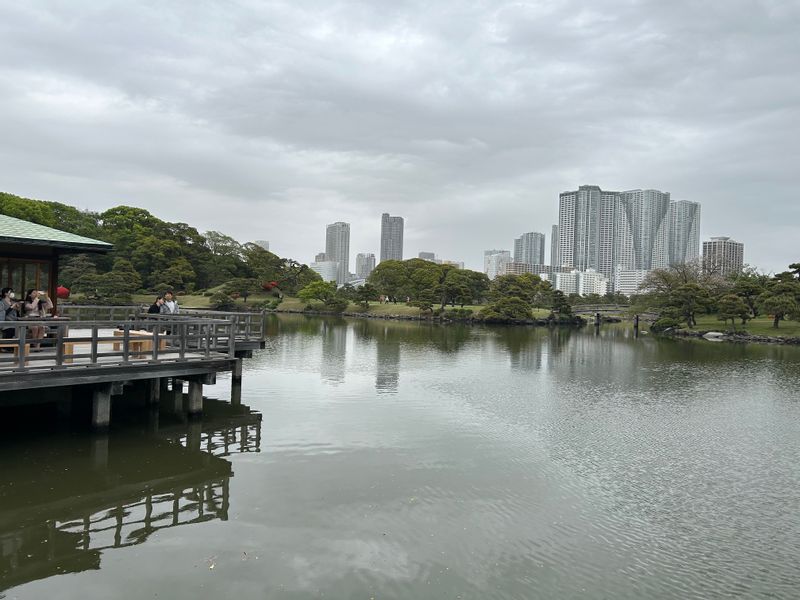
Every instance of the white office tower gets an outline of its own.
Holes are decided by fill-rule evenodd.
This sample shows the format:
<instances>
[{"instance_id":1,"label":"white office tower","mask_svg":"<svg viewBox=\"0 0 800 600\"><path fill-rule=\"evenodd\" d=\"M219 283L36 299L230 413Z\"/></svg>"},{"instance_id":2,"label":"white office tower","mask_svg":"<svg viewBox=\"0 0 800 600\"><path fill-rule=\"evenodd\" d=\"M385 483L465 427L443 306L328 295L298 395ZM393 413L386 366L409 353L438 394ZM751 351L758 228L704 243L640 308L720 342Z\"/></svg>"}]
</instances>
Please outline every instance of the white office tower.
<instances>
[{"instance_id":1,"label":"white office tower","mask_svg":"<svg viewBox=\"0 0 800 600\"><path fill-rule=\"evenodd\" d=\"M404 222L402 217L392 217L387 213L383 213L381 221L380 261L391 260L403 260L403 240Z\"/></svg>"},{"instance_id":2,"label":"white office tower","mask_svg":"<svg viewBox=\"0 0 800 600\"><path fill-rule=\"evenodd\" d=\"M561 266L559 255L559 225L553 225L551 231L550 267L557 267Z\"/></svg>"},{"instance_id":3,"label":"white office tower","mask_svg":"<svg viewBox=\"0 0 800 600\"><path fill-rule=\"evenodd\" d=\"M492 280L505 271L505 265L511 262L511 255L510 251L504 250L487 250L484 254L484 271L488 278Z\"/></svg>"},{"instance_id":4,"label":"white office tower","mask_svg":"<svg viewBox=\"0 0 800 600\"><path fill-rule=\"evenodd\" d=\"M514 262L518 263L533 264L545 264L545 235L537 232L529 232L521 235L520 238L515 239L514 246Z\"/></svg>"},{"instance_id":5,"label":"white office tower","mask_svg":"<svg viewBox=\"0 0 800 600\"><path fill-rule=\"evenodd\" d=\"M309 265L310 269L318 273L324 282L336 282L339 269L339 263L335 261L322 261L318 262L314 262Z\"/></svg>"},{"instance_id":6,"label":"white office tower","mask_svg":"<svg viewBox=\"0 0 800 600\"><path fill-rule=\"evenodd\" d=\"M595 294L603 296L609 291L609 279L593 269L589 269L578 274L578 295L585 296Z\"/></svg>"},{"instance_id":7,"label":"white office tower","mask_svg":"<svg viewBox=\"0 0 800 600\"><path fill-rule=\"evenodd\" d=\"M744 243L737 242L728 237L721 237L713 237L708 241L703 241L703 269L705 273L723 276L741 272L744 262Z\"/></svg>"},{"instance_id":8,"label":"white office tower","mask_svg":"<svg viewBox=\"0 0 800 600\"><path fill-rule=\"evenodd\" d=\"M701 209L700 203L682 200L672 202L670 206L670 223L671 227L670 238L669 261L671 265L690 263L699 260L700 242L699 238Z\"/></svg>"},{"instance_id":9,"label":"white office tower","mask_svg":"<svg viewBox=\"0 0 800 600\"><path fill-rule=\"evenodd\" d=\"M337 222L327 226L326 231L326 248L325 253L327 261L334 261L338 263L338 267L336 281L339 285L346 283L349 277L349 256L350 224L342 222Z\"/></svg>"},{"instance_id":10,"label":"white office tower","mask_svg":"<svg viewBox=\"0 0 800 600\"><path fill-rule=\"evenodd\" d=\"M375 255L372 253L359 253L356 258L356 276L359 278L366 279L371 273L374 270L376 262Z\"/></svg>"},{"instance_id":11,"label":"white office tower","mask_svg":"<svg viewBox=\"0 0 800 600\"><path fill-rule=\"evenodd\" d=\"M632 257L621 256L617 264L639 270L663 269L669 266L670 222L670 193L651 189L637 189L621 192L625 213L630 225L632 237Z\"/></svg>"}]
</instances>

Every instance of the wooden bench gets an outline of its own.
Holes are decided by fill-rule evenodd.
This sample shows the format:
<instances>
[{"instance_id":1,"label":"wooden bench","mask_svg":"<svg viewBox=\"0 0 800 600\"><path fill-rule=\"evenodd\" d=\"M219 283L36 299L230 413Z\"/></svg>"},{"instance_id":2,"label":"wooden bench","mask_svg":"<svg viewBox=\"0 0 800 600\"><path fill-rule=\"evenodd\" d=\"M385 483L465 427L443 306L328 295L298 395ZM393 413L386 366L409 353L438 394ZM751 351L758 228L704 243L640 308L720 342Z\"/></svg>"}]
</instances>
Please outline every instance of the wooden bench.
<instances>
[{"instance_id":1,"label":"wooden bench","mask_svg":"<svg viewBox=\"0 0 800 600\"><path fill-rule=\"evenodd\" d=\"M140 352L152 353L153 347L153 333L145 330L129 330L129 353ZM163 338L159 340L159 350L164 350L167 346L167 340ZM113 349L116 353L121 350L122 342L113 342ZM112 334L116 337L124 337L124 331L119 330L115 330ZM136 358L146 358L141 355Z\"/></svg>"},{"instance_id":2,"label":"wooden bench","mask_svg":"<svg viewBox=\"0 0 800 600\"><path fill-rule=\"evenodd\" d=\"M13 352L13 357L18 357L19 353L19 344L16 342L0 342L0 348L11 348ZM25 349L24 351L26 359L24 364L27 365L28 363L27 357L31 356L30 355L30 343L24 343Z\"/></svg>"}]
</instances>

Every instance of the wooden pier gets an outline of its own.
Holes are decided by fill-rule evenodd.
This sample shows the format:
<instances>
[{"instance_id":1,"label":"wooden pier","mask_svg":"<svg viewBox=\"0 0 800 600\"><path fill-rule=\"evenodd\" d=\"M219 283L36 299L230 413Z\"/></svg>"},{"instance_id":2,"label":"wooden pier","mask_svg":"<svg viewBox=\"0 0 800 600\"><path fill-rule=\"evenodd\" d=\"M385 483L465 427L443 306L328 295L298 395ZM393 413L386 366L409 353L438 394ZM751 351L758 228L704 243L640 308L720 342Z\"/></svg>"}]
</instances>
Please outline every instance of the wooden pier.
<instances>
[{"instance_id":1,"label":"wooden pier","mask_svg":"<svg viewBox=\"0 0 800 600\"><path fill-rule=\"evenodd\" d=\"M235 379L241 377L241 357L237 356L237 347L236 324L231 319L203 318L187 315L174 317L162 316L147 316L115 321L54 320L5 322L4 328L14 327L15 337L2 340L5 352L0 352L0 406L52 402L47 395L26 392L44 388L82 389L92 394L92 425L100 429L109 426L111 415L111 398L122 394L126 385L147 381L146 392L148 403L158 403L168 380L182 387L182 382L188 382L188 413L195 414L202 412L202 385L216 383L216 373L230 371ZM44 339L30 339L27 334L32 327L47 327L51 336Z\"/></svg>"}]
</instances>

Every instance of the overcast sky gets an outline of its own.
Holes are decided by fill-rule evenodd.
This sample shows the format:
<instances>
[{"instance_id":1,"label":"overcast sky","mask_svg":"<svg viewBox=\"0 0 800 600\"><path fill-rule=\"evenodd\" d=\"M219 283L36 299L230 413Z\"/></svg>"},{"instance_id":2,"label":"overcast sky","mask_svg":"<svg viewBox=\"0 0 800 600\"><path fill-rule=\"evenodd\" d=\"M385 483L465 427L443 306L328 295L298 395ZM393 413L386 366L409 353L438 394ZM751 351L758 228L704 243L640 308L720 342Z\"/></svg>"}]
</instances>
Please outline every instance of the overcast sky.
<instances>
[{"instance_id":1,"label":"overcast sky","mask_svg":"<svg viewBox=\"0 0 800 600\"><path fill-rule=\"evenodd\" d=\"M435 0L170 2L0 1L0 191L100 210L121 204L146 208L160 218L227 233L242 241L268 239L274 252L307 261L324 248L325 224L340 220L351 223L351 271L356 252L378 252L381 212L405 217L405 257L427 250L481 269L484 248L513 248L513 238L526 231L546 232L548 252L559 192L590 183L609 189L657 188L702 204L702 236L729 235L745 243L746 262L774 271L800 259L800 33L799 0L697 0L478 2Z\"/></svg>"}]
</instances>

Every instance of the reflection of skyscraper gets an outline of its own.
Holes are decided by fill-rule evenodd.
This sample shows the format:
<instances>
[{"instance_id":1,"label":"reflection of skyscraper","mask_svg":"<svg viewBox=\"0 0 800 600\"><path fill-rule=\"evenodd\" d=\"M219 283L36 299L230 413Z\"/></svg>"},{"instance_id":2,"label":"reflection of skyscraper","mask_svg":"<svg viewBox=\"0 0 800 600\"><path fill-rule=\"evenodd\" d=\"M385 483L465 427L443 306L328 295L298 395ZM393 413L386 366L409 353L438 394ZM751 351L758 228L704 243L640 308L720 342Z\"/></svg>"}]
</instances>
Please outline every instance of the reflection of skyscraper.
<instances>
[{"instance_id":1,"label":"reflection of skyscraper","mask_svg":"<svg viewBox=\"0 0 800 600\"><path fill-rule=\"evenodd\" d=\"M374 337L376 344L376 371L375 388L380 393L393 393L397 391L399 383L400 355L401 353L399 339L393 338L390 334L390 327L385 325L382 329L374 333Z\"/></svg>"},{"instance_id":2,"label":"reflection of skyscraper","mask_svg":"<svg viewBox=\"0 0 800 600\"><path fill-rule=\"evenodd\" d=\"M326 233L326 246L325 255L327 261L333 261L338 263L336 282L340 285L346 283L349 278L349 256L350 224L342 222L337 222L327 226Z\"/></svg>"},{"instance_id":3,"label":"reflection of skyscraper","mask_svg":"<svg viewBox=\"0 0 800 600\"><path fill-rule=\"evenodd\" d=\"M344 382L346 370L347 337L348 327L344 320L337 321L325 320L322 327L322 345L321 376L323 380L336 383Z\"/></svg>"},{"instance_id":4,"label":"reflection of skyscraper","mask_svg":"<svg viewBox=\"0 0 800 600\"><path fill-rule=\"evenodd\" d=\"M403 260L403 246L404 222L402 217L392 217L387 213L383 213L381 221L381 234L380 261L391 260Z\"/></svg>"}]
</instances>

